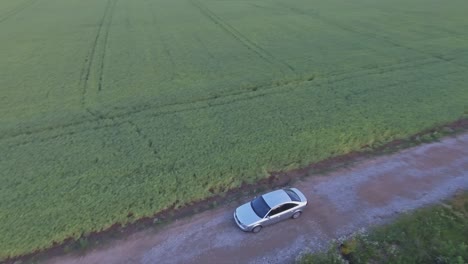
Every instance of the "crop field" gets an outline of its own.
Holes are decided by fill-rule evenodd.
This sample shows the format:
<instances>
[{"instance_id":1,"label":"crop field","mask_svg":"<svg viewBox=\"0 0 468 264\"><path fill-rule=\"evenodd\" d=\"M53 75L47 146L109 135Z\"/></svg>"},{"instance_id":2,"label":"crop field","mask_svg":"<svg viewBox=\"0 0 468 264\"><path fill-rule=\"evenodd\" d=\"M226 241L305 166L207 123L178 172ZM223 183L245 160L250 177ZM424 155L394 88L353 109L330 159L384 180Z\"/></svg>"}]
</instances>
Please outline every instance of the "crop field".
<instances>
[{"instance_id":1,"label":"crop field","mask_svg":"<svg viewBox=\"0 0 468 264\"><path fill-rule=\"evenodd\" d=\"M127 223L170 207L176 207L268 176L268 172L295 168L330 157L404 137L430 127L468 116L468 0L352 0L66 0L0 0L0 259L25 254L61 241L105 229L116 223Z\"/></svg>"}]
</instances>

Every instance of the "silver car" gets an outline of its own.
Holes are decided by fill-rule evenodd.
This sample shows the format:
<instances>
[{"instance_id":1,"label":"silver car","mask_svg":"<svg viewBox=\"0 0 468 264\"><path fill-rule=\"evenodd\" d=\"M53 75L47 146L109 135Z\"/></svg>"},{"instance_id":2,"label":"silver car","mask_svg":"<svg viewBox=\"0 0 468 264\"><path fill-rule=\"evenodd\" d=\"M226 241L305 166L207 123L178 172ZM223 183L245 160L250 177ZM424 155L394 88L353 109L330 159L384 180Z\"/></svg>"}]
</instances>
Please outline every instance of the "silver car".
<instances>
[{"instance_id":1,"label":"silver car","mask_svg":"<svg viewBox=\"0 0 468 264\"><path fill-rule=\"evenodd\" d=\"M287 189L282 189L271 192L255 198L255 199L237 208L234 213L234 219L238 226L244 231L250 231L256 233L260 231L265 226L287 219L291 218L295 219L299 217L307 204L307 199L297 188L289 188Z\"/></svg>"}]
</instances>

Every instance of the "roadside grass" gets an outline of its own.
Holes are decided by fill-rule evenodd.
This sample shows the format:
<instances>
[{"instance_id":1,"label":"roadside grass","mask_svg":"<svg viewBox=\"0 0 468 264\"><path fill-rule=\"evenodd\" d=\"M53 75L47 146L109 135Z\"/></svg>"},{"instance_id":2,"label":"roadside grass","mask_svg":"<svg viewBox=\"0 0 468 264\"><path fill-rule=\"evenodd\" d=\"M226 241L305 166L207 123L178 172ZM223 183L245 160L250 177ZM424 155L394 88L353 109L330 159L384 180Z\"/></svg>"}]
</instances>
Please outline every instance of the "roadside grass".
<instances>
[{"instance_id":1,"label":"roadside grass","mask_svg":"<svg viewBox=\"0 0 468 264\"><path fill-rule=\"evenodd\" d=\"M468 262L468 191L455 196L448 202L425 208L403 215L392 223L375 228L366 234L362 233L353 235L342 242L333 242L327 251L313 254L308 253L300 257L297 262L301 264L340 263L391 263L457 263L462 264Z\"/></svg>"},{"instance_id":2,"label":"roadside grass","mask_svg":"<svg viewBox=\"0 0 468 264\"><path fill-rule=\"evenodd\" d=\"M468 97L466 68L468 59L465 12L468 1L455 1L442 5L438 1L414 0L377 1L371 5L366 0L344 1L265 1L254 8L249 1L200 1L138 0L26 1L7 0L0 2L0 35L5 36L0 43L0 50L7 51L0 62L0 238L0 259L16 257L49 248L70 240L78 240L117 226L124 226L166 210L172 210L269 177L269 173L299 168L330 158L365 149L373 149L395 140L466 117ZM435 12L441 15L426 19Z\"/></svg>"}]
</instances>

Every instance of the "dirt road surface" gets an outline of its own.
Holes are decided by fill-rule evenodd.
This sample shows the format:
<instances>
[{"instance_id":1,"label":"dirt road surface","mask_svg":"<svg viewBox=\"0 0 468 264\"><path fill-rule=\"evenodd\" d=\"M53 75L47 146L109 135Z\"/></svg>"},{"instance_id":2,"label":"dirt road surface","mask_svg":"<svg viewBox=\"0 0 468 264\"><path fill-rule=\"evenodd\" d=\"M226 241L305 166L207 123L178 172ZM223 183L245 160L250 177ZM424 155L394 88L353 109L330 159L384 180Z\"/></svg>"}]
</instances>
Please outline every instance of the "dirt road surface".
<instances>
[{"instance_id":1,"label":"dirt road surface","mask_svg":"<svg viewBox=\"0 0 468 264\"><path fill-rule=\"evenodd\" d=\"M310 177L295 184L309 198L309 205L298 220L290 220L265 228L259 234L243 233L234 223L232 213L237 205L231 205L201 213L190 218L176 221L159 231L146 231L133 234L125 239L110 242L105 246L90 251L83 255L72 254L49 259L47 263L87 264L96 263L246 263L284 263L293 262L297 255L306 247L313 251L318 250L326 246L331 239L347 235L360 229L387 222L400 213L437 202L452 195L458 190L468 190L468 134L445 139L440 142L419 146L390 155L377 157L355 164L350 168L341 169L322 176Z\"/></svg>"}]
</instances>

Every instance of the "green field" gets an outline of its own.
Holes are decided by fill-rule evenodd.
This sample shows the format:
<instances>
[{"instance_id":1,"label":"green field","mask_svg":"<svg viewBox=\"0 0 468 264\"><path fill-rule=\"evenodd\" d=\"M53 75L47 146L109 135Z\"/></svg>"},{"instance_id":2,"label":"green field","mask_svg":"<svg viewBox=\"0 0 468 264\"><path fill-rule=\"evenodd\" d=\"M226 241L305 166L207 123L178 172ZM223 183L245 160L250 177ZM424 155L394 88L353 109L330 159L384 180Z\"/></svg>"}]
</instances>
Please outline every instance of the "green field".
<instances>
[{"instance_id":1,"label":"green field","mask_svg":"<svg viewBox=\"0 0 468 264\"><path fill-rule=\"evenodd\" d=\"M123 223L226 190L267 176L269 171L294 168L329 157L403 137L468 115L468 0L352 0L131 0L0 0L0 259L48 247L69 237L77 238L92 231L102 230L117 222Z\"/></svg>"}]
</instances>

